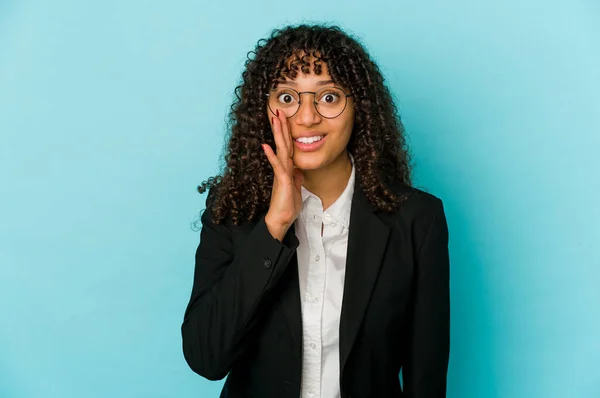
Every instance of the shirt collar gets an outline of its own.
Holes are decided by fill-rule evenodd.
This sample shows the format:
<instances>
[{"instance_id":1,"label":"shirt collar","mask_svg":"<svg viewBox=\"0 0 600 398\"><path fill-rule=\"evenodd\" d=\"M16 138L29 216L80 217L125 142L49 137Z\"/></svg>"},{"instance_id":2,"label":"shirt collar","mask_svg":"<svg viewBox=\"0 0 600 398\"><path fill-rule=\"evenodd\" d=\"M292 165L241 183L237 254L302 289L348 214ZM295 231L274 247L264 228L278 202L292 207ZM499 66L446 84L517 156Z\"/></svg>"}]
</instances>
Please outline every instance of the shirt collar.
<instances>
[{"instance_id":1,"label":"shirt collar","mask_svg":"<svg viewBox=\"0 0 600 398\"><path fill-rule=\"evenodd\" d=\"M352 167L352 171L345 189L339 197L324 213L328 214L338 222L347 228L349 227L351 204L355 186L355 169L353 156L348 152ZM319 198L303 186L302 185L301 190L303 205L309 197L313 197L320 201Z\"/></svg>"}]
</instances>

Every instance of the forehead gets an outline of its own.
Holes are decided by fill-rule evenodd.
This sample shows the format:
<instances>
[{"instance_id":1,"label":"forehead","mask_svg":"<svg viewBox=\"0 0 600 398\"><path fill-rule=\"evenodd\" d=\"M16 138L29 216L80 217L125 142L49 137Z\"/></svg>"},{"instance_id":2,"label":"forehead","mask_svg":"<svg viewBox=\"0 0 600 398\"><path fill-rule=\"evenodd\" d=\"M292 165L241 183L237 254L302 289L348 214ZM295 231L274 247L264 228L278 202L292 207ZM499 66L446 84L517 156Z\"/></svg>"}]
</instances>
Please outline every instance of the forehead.
<instances>
[{"instance_id":1,"label":"forehead","mask_svg":"<svg viewBox=\"0 0 600 398\"><path fill-rule=\"evenodd\" d=\"M330 87L337 84L328 76L323 75L317 76L313 74L301 74L295 78L297 79L291 80L291 79L278 82L277 86L288 86L299 90L308 88L317 90L323 88Z\"/></svg>"}]
</instances>

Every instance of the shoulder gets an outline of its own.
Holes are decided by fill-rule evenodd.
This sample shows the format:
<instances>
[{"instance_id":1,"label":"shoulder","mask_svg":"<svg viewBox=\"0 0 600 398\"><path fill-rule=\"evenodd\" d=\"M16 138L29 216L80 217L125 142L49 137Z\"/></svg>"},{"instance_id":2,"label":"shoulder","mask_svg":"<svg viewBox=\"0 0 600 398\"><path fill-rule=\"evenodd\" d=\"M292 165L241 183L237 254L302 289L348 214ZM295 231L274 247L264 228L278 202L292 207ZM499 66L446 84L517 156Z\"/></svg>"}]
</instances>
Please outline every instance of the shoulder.
<instances>
[{"instance_id":1,"label":"shoulder","mask_svg":"<svg viewBox=\"0 0 600 398\"><path fill-rule=\"evenodd\" d=\"M447 229L448 229L443 201L440 197L418 188L400 184L390 187L394 193L402 198L399 207L395 212L384 215L380 212L380 216L391 228L403 231L410 231L409 234L414 240L418 242L433 231L442 233L447 236Z\"/></svg>"},{"instance_id":2,"label":"shoulder","mask_svg":"<svg viewBox=\"0 0 600 398\"><path fill-rule=\"evenodd\" d=\"M444 205L442 199L439 197L422 189L402 184L397 184L391 187L390 187L394 193L402 198L401 203L395 214L398 217L413 219L431 218L444 213Z\"/></svg>"},{"instance_id":3,"label":"shoulder","mask_svg":"<svg viewBox=\"0 0 600 398\"><path fill-rule=\"evenodd\" d=\"M443 200L439 197L422 189L403 185L398 185L392 188L394 193L402 197L402 201L397 210L393 213L387 215L386 223L391 227L400 231L404 231L414 242L416 247L421 247L425 241L427 236L443 243L447 243L448 239L448 229Z\"/></svg>"}]
</instances>

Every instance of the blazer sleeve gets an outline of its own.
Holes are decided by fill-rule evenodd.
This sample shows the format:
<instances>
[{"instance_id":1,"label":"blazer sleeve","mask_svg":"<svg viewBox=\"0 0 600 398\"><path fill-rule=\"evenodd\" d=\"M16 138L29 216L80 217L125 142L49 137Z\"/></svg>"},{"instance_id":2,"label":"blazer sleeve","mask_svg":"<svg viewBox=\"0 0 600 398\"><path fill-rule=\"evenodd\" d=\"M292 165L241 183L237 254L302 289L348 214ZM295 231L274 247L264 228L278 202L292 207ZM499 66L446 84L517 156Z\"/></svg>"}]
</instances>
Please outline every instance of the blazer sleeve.
<instances>
[{"instance_id":1,"label":"blazer sleeve","mask_svg":"<svg viewBox=\"0 0 600 398\"><path fill-rule=\"evenodd\" d=\"M413 299L412 320L407 341L407 356L403 371L404 390L407 398L446 398L446 389L450 342L449 256L448 247L448 229L442 201L435 197L433 206L428 206L428 214L415 221L415 237L417 244L415 275L415 287Z\"/></svg>"},{"instance_id":2,"label":"blazer sleeve","mask_svg":"<svg viewBox=\"0 0 600 398\"><path fill-rule=\"evenodd\" d=\"M269 299L267 294L276 284L288 265L298 245L298 241L295 235L289 233L283 243L273 237L268 230L263 216L257 223L248 235L241 247L234 248L230 226L224 222L220 224L214 224L210 207L211 192L209 192L206 209L201 216L202 227L199 244L196 253L193 285L190 299L185 311L184 318L181 328L183 352L186 361L193 371L210 380L220 380L226 376L235 360L240 357L249 343L249 333L256 323L262 305Z\"/></svg>"}]
</instances>

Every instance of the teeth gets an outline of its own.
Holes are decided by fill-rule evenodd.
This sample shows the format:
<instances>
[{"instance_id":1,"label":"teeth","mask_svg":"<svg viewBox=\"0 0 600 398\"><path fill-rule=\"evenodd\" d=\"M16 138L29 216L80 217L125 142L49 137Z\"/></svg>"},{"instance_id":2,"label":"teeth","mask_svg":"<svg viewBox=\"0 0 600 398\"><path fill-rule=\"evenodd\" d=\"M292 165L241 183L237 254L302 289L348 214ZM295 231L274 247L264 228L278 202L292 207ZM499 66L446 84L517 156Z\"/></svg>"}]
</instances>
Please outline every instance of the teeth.
<instances>
[{"instance_id":1,"label":"teeth","mask_svg":"<svg viewBox=\"0 0 600 398\"><path fill-rule=\"evenodd\" d=\"M302 143L309 144L314 142L319 141L324 137L322 136L316 136L312 137L303 137L296 139L297 142Z\"/></svg>"}]
</instances>

